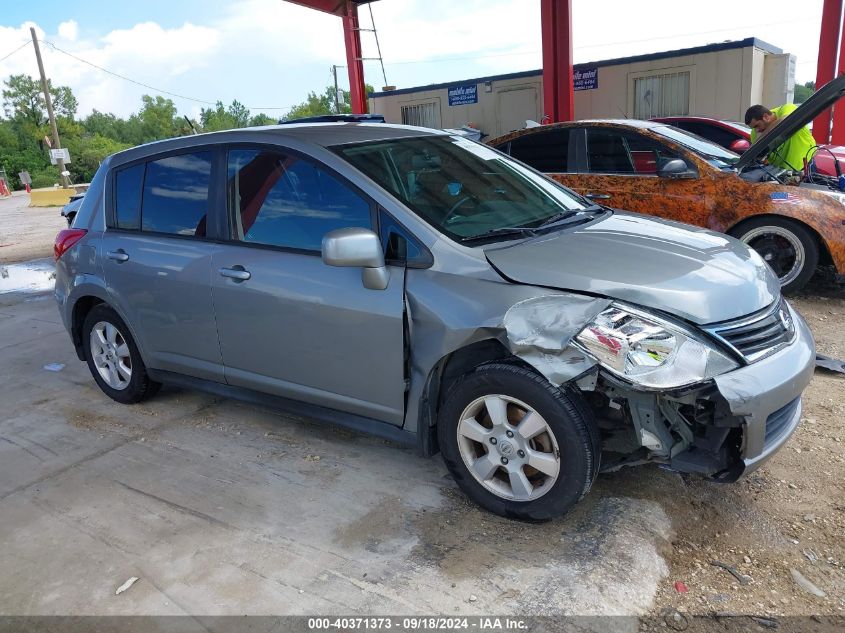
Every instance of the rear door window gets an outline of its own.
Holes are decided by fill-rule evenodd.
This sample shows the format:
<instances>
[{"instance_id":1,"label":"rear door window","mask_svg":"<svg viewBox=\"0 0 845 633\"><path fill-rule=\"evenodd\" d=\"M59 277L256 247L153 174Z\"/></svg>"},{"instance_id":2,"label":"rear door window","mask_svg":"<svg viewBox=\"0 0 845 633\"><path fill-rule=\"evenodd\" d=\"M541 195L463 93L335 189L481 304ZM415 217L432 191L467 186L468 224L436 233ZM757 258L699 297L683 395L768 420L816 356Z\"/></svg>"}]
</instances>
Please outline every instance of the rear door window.
<instances>
[{"instance_id":1,"label":"rear door window","mask_svg":"<svg viewBox=\"0 0 845 633\"><path fill-rule=\"evenodd\" d=\"M544 173L565 173L569 171L569 144L570 130L566 128L532 133L515 139L510 142L510 155L519 160Z\"/></svg>"},{"instance_id":2,"label":"rear door window","mask_svg":"<svg viewBox=\"0 0 845 633\"><path fill-rule=\"evenodd\" d=\"M228 152L227 192L231 211L233 237L244 242L311 251L320 251L324 234L339 228L356 227L372 229L371 204L351 187L321 167L296 155L262 149L233 149Z\"/></svg>"},{"instance_id":3,"label":"rear door window","mask_svg":"<svg viewBox=\"0 0 845 633\"><path fill-rule=\"evenodd\" d=\"M148 162L144 180L141 218L142 230L188 236L205 237L209 199L209 190L213 152L207 151L172 156Z\"/></svg>"}]
</instances>

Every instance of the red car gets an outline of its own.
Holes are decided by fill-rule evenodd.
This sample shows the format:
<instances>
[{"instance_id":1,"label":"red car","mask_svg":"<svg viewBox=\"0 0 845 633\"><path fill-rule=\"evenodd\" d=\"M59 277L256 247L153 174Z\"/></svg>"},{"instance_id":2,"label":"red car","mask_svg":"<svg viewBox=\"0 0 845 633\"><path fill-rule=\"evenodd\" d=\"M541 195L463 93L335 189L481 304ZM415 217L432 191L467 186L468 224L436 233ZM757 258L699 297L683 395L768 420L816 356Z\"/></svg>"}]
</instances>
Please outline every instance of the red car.
<instances>
[{"instance_id":1,"label":"red car","mask_svg":"<svg viewBox=\"0 0 845 633\"><path fill-rule=\"evenodd\" d=\"M655 121L665 123L695 134L718 144L740 155L750 147L751 131L750 127L739 122L720 120L706 117L686 116L671 116L651 119ZM845 173L845 147L833 145L822 145L815 155L815 165L818 172L824 175L838 177L836 164L838 160L841 173Z\"/></svg>"}]
</instances>

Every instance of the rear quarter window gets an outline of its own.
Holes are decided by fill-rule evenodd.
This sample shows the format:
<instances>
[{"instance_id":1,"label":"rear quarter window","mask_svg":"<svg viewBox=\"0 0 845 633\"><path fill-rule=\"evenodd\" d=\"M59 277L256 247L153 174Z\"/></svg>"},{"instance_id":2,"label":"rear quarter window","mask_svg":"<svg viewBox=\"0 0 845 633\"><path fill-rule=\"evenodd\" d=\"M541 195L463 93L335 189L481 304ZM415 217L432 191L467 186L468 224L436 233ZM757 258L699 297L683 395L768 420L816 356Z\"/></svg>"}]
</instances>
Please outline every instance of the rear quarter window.
<instances>
[{"instance_id":1,"label":"rear quarter window","mask_svg":"<svg viewBox=\"0 0 845 633\"><path fill-rule=\"evenodd\" d=\"M72 225L73 228L87 228L91 227L98 210L102 208L103 190L107 172L109 168L107 159L100 167L93 178L80 206L74 218ZM99 222L102 226L103 219L101 214Z\"/></svg>"},{"instance_id":2,"label":"rear quarter window","mask_svg":"<svg viewBox=\"0 0 845 633\"><path fill-rule=\"evenodd\" d=\"M140 228L141 196L145 165L142 163L117 172L115 179L115 215L117 228L131 230L136 230Z\"/></svg>"}]
</instances>

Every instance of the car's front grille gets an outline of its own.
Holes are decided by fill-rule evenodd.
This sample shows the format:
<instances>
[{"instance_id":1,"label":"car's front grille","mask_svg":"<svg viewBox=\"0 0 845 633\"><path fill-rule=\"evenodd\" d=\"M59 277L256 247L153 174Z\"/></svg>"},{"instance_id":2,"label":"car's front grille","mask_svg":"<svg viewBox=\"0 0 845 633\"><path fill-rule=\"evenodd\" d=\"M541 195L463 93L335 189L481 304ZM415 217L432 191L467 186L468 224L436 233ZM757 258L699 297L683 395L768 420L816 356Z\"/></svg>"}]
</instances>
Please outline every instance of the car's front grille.
<instances>
[{"instance_id":1,"label":"car's front grille","mask_svg":"<svg viewBox=\"0 0 845 633\"><path fill-rule=\"evenodd\" d=\"M779 439L788 429L789 424L800 404L800 396L780 409L769 415L766 421L765 438L765 444L767 445Z\"/></svg>"},{"instance_id":2,"label":"car's front grille","mask_svg":"<svg viewBox=\"0 0 845 633\"><path fill-rule=\"evenodd\" d=\"M782 300L765 309L750 316L731 321L716 324L705 328L712 334L744 357L748 362L754 362L776 351L793 340L795 329L786 301Z\"/></svg>"}]
</instances>

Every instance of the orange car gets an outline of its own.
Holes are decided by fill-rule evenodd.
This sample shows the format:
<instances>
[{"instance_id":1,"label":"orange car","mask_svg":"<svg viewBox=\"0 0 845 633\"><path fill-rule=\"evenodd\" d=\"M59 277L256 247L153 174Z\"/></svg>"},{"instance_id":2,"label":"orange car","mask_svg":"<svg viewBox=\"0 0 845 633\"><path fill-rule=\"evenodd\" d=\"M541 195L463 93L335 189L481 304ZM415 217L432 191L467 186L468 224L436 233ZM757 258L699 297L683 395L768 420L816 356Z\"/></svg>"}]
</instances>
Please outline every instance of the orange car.
<instances>
[{"instance_id":1,"label":"orange car","mask_svg":"<svg viewBox=\"0 0 845 633\"><path fill-rule=\"evenodd\" d=\"M486 142L520 160L597 203L705 227L737 237L760 253L780 278L784 293L797 291L807 283L819 263L834 265L839 274L845 273L845 194L840 193L836 179L823 176L784 171L764 164L763 158L796 130L845 93L845 75L825 86L801 107L752 145L742 158L716 144L682 130L657 122L633 120L597 120L555 124L523 129Z\"/></svg>"}]
</instances>

